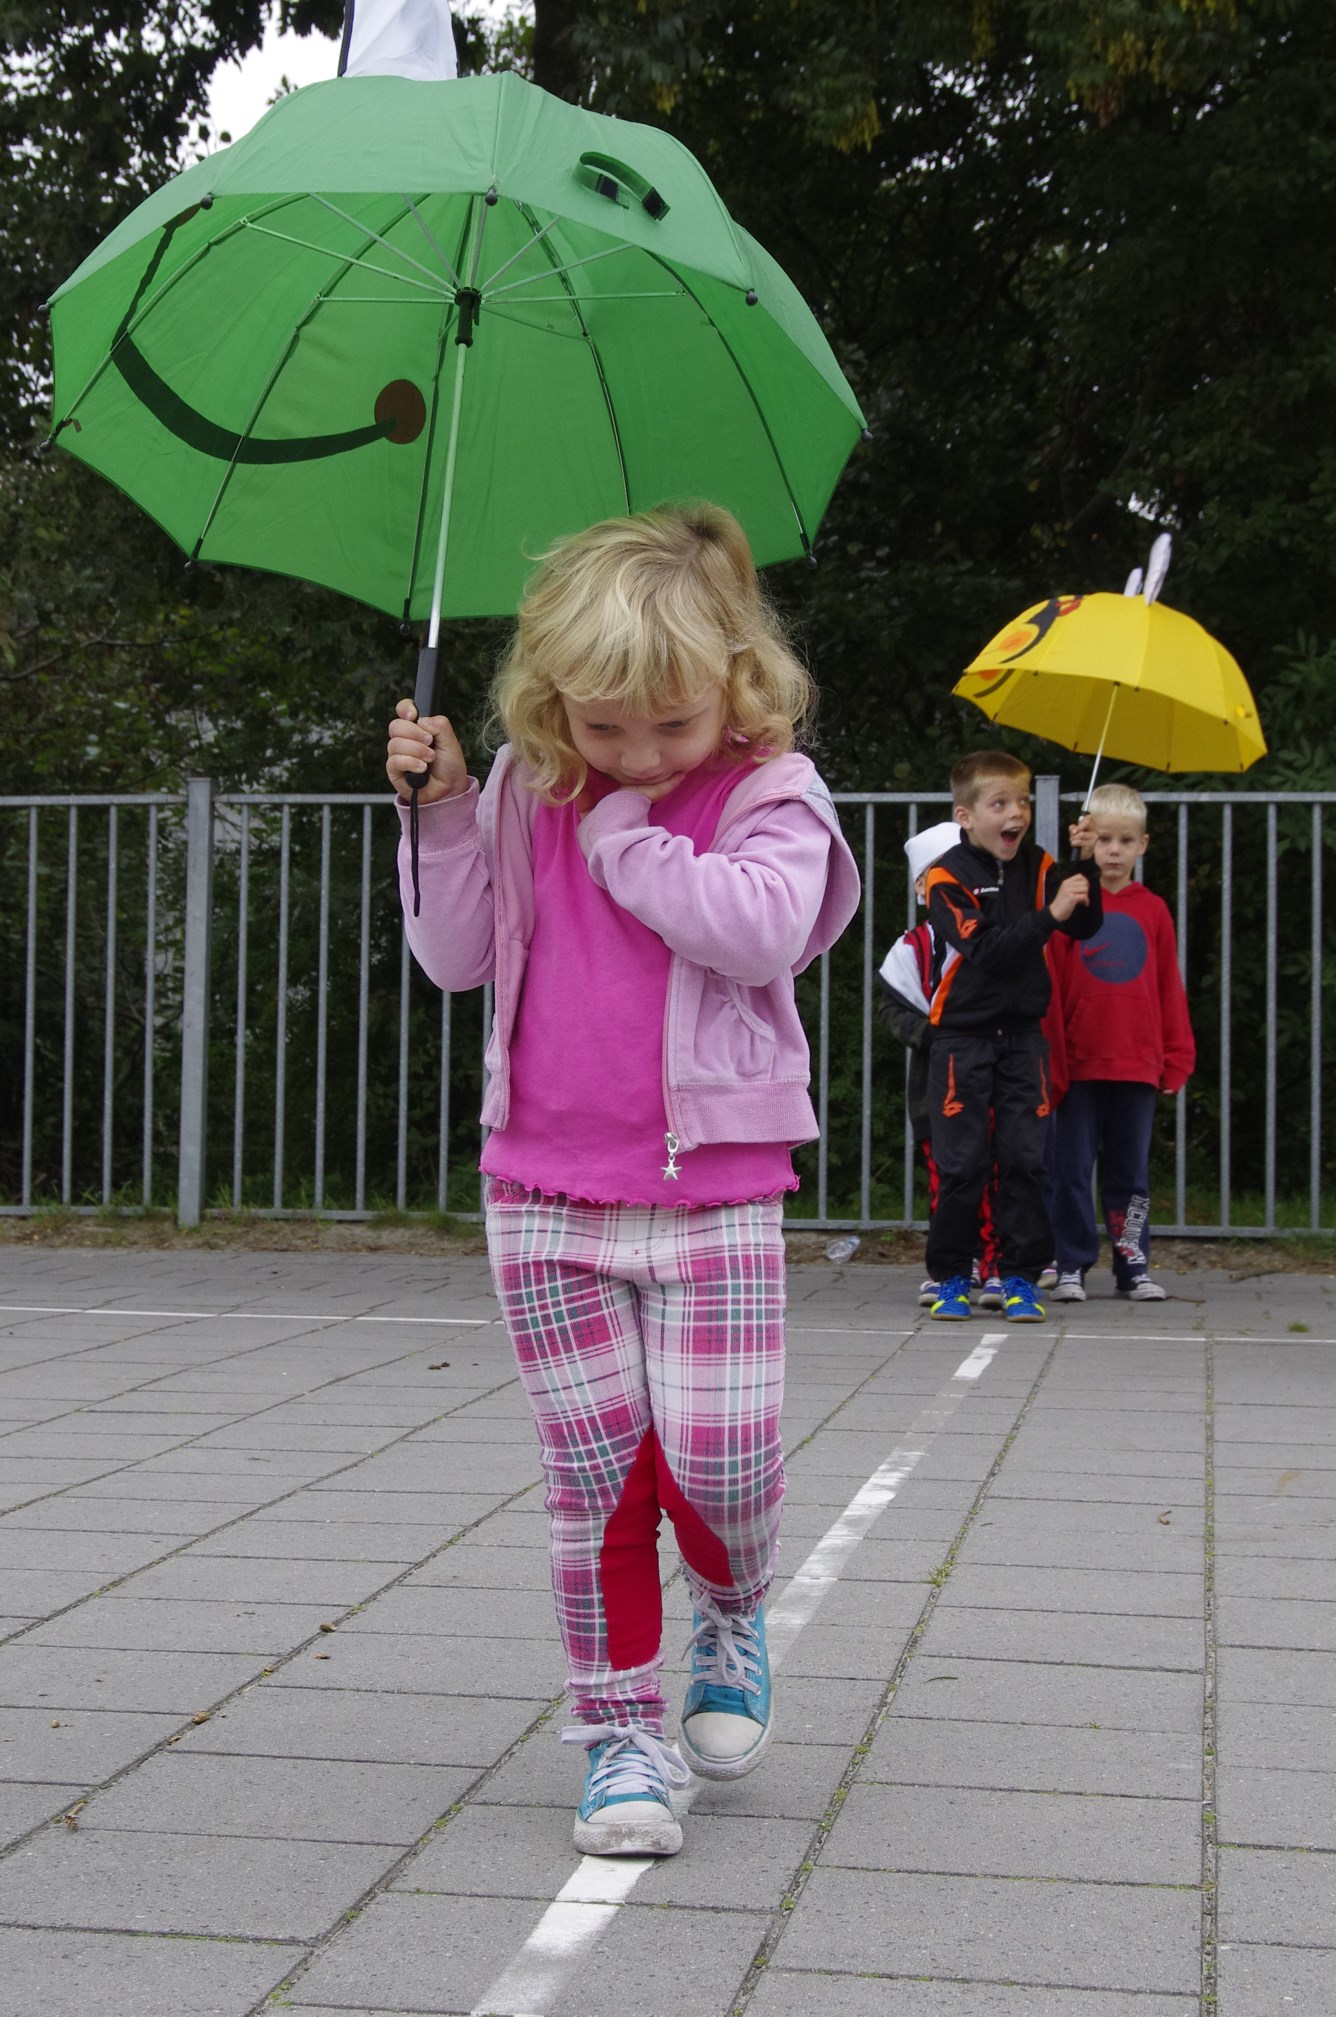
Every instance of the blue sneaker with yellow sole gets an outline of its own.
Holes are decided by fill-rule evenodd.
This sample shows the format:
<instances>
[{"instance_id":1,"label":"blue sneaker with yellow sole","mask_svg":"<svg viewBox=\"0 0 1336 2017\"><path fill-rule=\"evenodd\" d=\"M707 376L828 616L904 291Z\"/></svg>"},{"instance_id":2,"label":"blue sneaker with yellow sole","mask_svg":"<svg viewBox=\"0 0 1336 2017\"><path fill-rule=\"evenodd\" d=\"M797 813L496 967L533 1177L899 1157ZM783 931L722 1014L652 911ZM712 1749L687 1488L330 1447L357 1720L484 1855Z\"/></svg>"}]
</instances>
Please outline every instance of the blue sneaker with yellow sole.
<instances>
[{"instance_id":1,"label":"blue sneaker with yellow sole","mask_svg":"<svg viewBox=\"0 0 1336 2017\"><path fill-rule=\"evenodd\" d=\"M1035 1286L1027 1277L1013 1276L1005 1280L1004 1288L1003 1317L1010 1322L1042 1322L1046 1320L1046 1313L1043 1305L1039 1300Z\"/></svg>"},{"instance_id":2,"label":"blue sneaker with yellow sole","mask_svg":"<svg viewBox=\"0 0 1336 2017\"><path fill-rule=\"evenodd\" d=\"M930 1317L937 1320L956 1321L967 1319L972 1315L969 1277L958 1275L942 1282L937 1298L931 1305Z\"/></svg>"}]
</instances>

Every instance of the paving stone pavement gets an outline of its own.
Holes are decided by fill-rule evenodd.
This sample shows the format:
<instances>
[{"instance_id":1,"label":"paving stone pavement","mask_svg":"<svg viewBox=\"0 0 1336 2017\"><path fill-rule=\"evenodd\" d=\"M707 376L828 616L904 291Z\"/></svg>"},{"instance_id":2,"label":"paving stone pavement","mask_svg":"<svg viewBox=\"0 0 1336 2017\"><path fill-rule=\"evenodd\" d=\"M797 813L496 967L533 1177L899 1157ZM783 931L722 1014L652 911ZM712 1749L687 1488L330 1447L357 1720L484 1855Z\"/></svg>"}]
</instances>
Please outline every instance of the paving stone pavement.
<instances>
[{"instance_id":1,"label":"paving stone pavement","mask_svg":"<svg viewBox=\"0 0 1336 2017\"><path fill-rule=\"evenodd\" d=\"M803 1264L792 1269L785 1546L770 1610L778 1667L779 1740L748 1780L691 1789L682 1855L656 1864L581 1860L569 1844L582 1757L556 1741L564 1720L533 1433L482 1262L356 1256L5 1250L0 1267L0 2017L409 2017L1283 2017L1333 2017L1336 1995L1336 1278L1167 1273L1168 1303L1128 1306L1102 1285L1040 1326L926 1323L907 1269ZM662 1561L676 1691L688 1611L669 1540Z\"/></svg>"}]
</instances>

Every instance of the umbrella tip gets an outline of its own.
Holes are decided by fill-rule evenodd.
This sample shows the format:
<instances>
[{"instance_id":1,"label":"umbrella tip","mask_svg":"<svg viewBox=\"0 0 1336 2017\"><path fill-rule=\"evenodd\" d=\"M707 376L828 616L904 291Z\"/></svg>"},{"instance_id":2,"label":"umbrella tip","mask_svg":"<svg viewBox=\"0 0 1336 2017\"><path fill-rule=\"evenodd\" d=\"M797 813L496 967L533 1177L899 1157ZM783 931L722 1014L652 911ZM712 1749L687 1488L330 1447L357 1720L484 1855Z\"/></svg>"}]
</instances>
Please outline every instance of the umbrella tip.
<instances>
[{"instance_id":1,"label":"umbrella tip","mask_svg":"<svg viewBox=\"0 0 1336 2017\"><path fill-rule=\"evenodd\" d=\"M746 292L745 298L746 306L756 306L759 298L756 289L749 287Z\"/></svg>"},{"instance_id":2,"label":"umbrella tip","mask_svg":"<svg viewBox=\"0 0 1336 2017\"><path fill-rule=\"evenodd\" d=\"M864 427L862 431L861 438L864 443L869 443L874 439L873 430L869 427Z\"/></svg>"}]
</instances>

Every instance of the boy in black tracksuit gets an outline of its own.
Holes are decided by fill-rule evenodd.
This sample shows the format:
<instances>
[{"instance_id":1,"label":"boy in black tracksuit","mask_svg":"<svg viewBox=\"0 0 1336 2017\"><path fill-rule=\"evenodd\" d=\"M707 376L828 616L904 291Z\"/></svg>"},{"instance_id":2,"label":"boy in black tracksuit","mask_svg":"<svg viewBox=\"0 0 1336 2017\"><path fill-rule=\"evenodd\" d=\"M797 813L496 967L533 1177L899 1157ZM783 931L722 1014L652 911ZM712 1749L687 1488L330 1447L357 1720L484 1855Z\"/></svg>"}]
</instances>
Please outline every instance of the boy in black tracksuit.
<instances>
[{"instance_id":1,"label":"boy in black tracksuit","mask_svg":"<svg viewBox=\"0 0 1336 2017\"><path fill-rule=\"evenodd\" d=\"M1051 994L1045 947L1055 929L1081 940L1095 935L1102 923L1099 876L1058 864L1026 837L1031 823L1030 772L1019 760L999 751L980 751L963 758L952 770L951 789L962 840L927 872L928 917L936 944L930 1014L929 1088L933 1155L939 1170L939 1193L926 1244L927 1274L942 1284L932 1317L954 1319L970 1315L969 1286L981 1198L994 1162L997 1169L996 1216L1001 1246L1005 1316L1014 1322L1043 1320L1034 1280L1051 1258L1052 1238L1044 1197L1045 1133L1049 1110L1047 1048L1040 1027Z\"/></svg>"}]
</instances>

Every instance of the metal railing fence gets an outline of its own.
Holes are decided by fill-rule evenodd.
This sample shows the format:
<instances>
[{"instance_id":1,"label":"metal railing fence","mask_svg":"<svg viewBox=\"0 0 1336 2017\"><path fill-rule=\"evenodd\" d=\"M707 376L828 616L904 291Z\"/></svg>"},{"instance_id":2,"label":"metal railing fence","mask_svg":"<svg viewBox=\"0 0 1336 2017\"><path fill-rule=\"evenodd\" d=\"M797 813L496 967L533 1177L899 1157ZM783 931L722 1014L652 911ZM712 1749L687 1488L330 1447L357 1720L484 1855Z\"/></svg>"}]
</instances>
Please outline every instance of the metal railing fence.
<instances>
[{"instance_id":1,"label":"metal railing fence","mask_svg":"<svg viewBox=\"0 0 1336 2017\"><path fill-rule=\"evenodd\" d=\"M477 1126L490 989L443 999L408 957L394 871L399 823L385 794L222 794L200 778L184 794L0 797L0 1047L0 1211L173 1208L186 1225L213 1209L363 1218L387 1211L478 1214ZM1325 814L1336 794L1147 793L1151 833L1146 875L1173 911L1199 1048L1197 1076L1162 1114L1155 1148L1156 1228L1166 1233L1259 1235L1289 1228L1336 1231L1329 1173L1326 1006L1336 968L1324 906ZM906 836L943 816L945 794L836 793L865 884L861 913L843 940L799 981L823 1137L797 1154L803 1183L787 1221L794 1229L878 1229L923 1223L925 1203L904 1118L904 1055L875 1018L877 967L916 909L902 851ZM1066 814L1057 778L1036 779L1037 837L1055 851Z\"/></svg>"}]
</instances>

